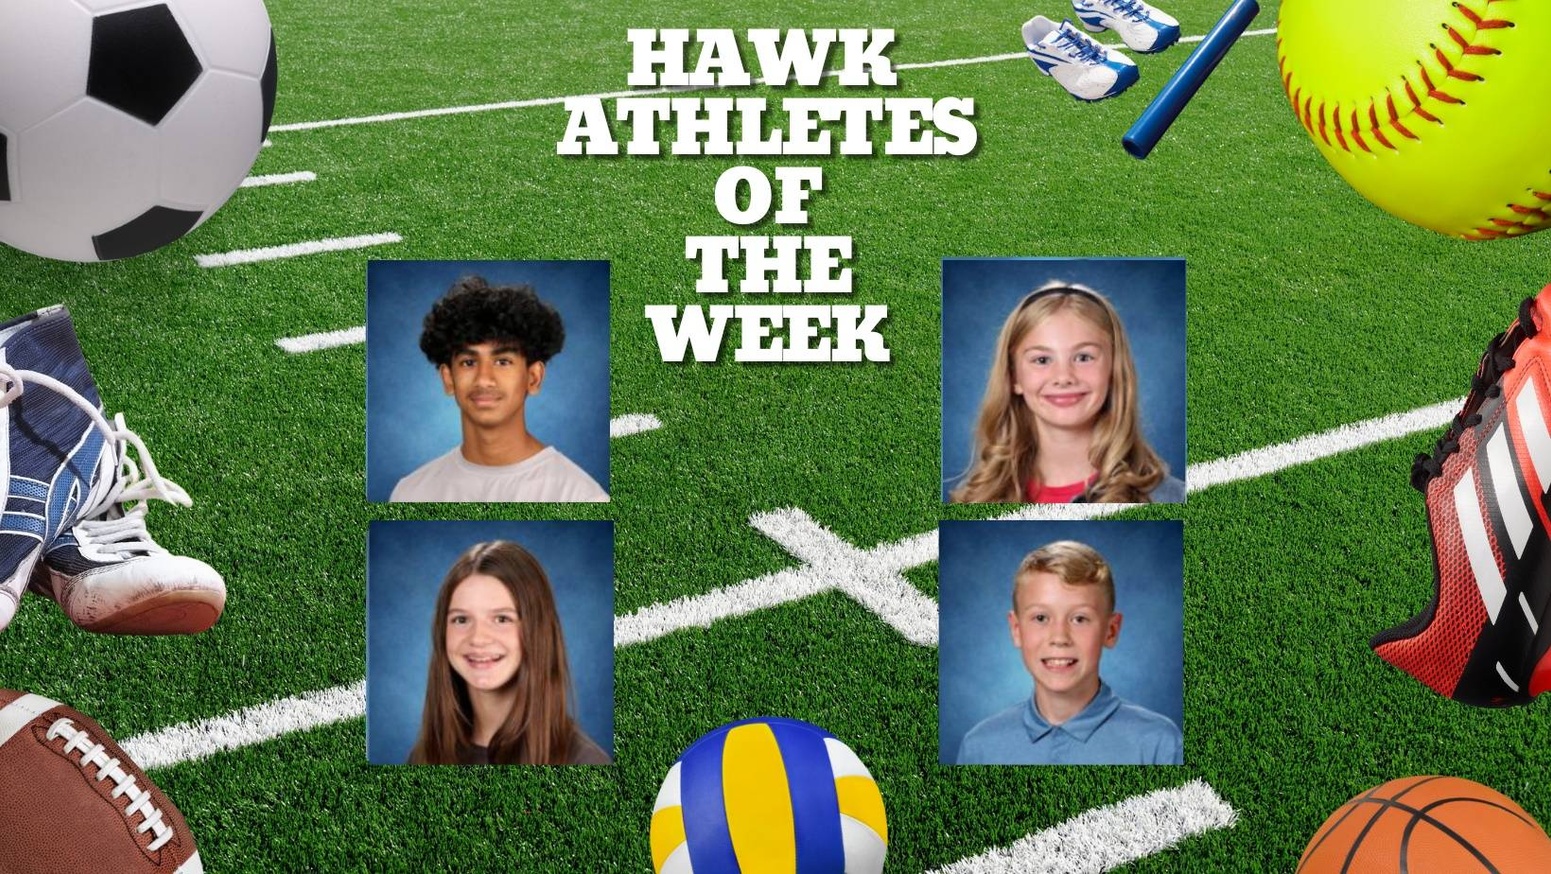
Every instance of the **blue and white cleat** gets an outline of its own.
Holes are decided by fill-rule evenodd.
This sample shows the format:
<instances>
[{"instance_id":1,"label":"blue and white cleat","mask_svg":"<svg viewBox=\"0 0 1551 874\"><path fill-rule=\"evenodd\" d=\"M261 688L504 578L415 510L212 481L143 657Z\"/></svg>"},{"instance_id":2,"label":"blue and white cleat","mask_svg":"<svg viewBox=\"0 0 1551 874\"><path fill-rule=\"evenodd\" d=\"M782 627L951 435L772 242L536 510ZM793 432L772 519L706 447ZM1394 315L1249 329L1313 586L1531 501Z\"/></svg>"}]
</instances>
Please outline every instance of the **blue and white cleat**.
<instances>
[{"instance_id":1,"label":"blue and white cleat","mask_svg":"<svg viewBox=\"0 0 1551 874\"><path fill-rule=\"evenodd\" d=\"M145 526L146 501L155 498L186 506L192 503L182 488L160 476L141 439L125 426L122 415L110 421L102 414L100 397L64 306L49 307L0 325L0 631L12 620L26 588L57 601L74 623L91 631L124 634L196 633L213 625L224 607L225 589L221 576L202 561L168 553L152 540Z\"/></svg>"},{"instance_id":2,"label":"blue and white cleat","mask_svg":"<svg viewBox=\"0 0 1551 874\"><path fill-rule=\"evenodd\" d=\"M1139 74L1135 63L1118 51L1107 48L1065 20L1059 25L1042 16L1036 16L1022 25L1022 36L1031 58L1041 72L1052 77L1077 99L1094 101L1117 95L1136 82Z\"/></svg>"},{"instance_id":3,"label":"blue and white cleat","mask_svg":"<svg viewBox=\"0 0 1551 874\"><path fill-rule=\"evenodd\" d=\"M1087 31L1098 33L1113 29L1130 49L1145 53L1159 52L1174 44L1180 37L1179 23L1176 19L1140 0L1072 0L1074 11Z\"/></svg>"}]
</instances>

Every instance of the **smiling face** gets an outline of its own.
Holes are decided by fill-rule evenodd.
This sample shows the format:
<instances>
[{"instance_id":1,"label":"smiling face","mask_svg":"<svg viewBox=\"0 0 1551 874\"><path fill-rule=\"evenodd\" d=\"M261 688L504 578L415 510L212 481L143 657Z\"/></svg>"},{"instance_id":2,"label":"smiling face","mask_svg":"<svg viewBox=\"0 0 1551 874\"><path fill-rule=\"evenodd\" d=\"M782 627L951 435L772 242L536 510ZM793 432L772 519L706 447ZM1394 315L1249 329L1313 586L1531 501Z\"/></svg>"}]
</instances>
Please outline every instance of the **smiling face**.
<instances>
[{"instance_id":1,"label":"smiling face","mask_svg":"<svg viewBox=\"0 0 1551 874\"><path fill-rule=\"evenodd\" d=\"M1097 584L1070 585L1055 573L1035 571L1019 576L1015 591L1015 608L1007 614L1012 639L1036 685L1036 698L1048 720L1053 708L1048 705L1056 700L1080 707L1090 701L1100 688L1099 669L1103 648L1115 646L1123 617L1112 610L1105 589Z\"/></svg>"},{"instance_id":2,"label":"smiling face","mask_svg":"<svg viewBox=\"0 0 1551 874\"><path fill-rule=\"evenodd\" d=\"M448 363L438 367L446 393L455 398L466 426L489 430L499 430L523 422L526 397L539 393L546 366L541 362L529 363L518 348L513 344L496 341L476 344L459 350Z\"/></svg>"},{"instance_id":3,"label":"smiling face","mask_svg":"<svg viewBox=\"0 0 1551 874\"><path fill-rule=\"evenodd\" d=\"M495 577L476 573L466 578L454 589L449 603L446 622L446 655L453 669L467 684L471 690L492 691L506 687L513 679L522 663L520 617L511 593L505 584Z\"/></svg>"},{"instance_id":4,"label":"smiling face","mask_svg":"<svg viewBox=\"0 0 1551 874\"><path fill-rule=\"evenodd\" d=\"M1091 432L1109 396L1114 351L1108 332L1069 308L1062 308L1041 320L1012 349L1012 390L1028 407L1041 434L1056 430Z\"/></svg>"}]
</instances>

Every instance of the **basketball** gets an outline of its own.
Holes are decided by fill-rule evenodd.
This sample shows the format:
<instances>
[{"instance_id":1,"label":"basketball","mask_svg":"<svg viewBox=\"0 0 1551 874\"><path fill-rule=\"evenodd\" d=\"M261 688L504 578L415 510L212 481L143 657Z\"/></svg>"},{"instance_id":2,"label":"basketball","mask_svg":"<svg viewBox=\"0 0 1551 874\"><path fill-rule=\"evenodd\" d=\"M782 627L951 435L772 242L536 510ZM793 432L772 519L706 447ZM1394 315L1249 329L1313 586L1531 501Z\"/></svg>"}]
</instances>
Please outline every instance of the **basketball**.
<instances>
[{"instance_id":1,"label":"basketball","mask_svg":"<svg viewBox=\"0 0 1551 874\"><path fill-rule=\"evenodd\" d=\"M1551 841L1536 820L1506 796L1493 789L1465 779L1441 776L1399 778L1353 798L1328 818L1311 839L1298 864L1297 874L1333 874L1337 872L1377 874L1460 874L1464 872L1497 872L1501 874L1529 874L1551 870Z\"/></svg>"}]
</instances>

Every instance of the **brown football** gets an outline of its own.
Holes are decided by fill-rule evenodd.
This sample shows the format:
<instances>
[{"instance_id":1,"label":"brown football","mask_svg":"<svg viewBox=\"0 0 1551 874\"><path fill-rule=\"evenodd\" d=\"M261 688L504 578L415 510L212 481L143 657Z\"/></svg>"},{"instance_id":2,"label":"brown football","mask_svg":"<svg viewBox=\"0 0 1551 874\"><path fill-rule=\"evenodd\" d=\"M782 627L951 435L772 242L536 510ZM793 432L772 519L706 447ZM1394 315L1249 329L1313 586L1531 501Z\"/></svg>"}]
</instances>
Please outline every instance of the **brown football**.
<instances>
[{"instance_id":1,"label":"brown football","mask_svg":"<svg viewBox=\"0 0 1551 874\"><path fill-rule=\"evenodd\" d=\"M5 836L0 842L0 872L23 874L110 872L117 874L202 874L203 869L194 841L180 812L94 720L65 705L40 696L0 688L0 809L6 812Z\"/></svg>"}]
</instances>

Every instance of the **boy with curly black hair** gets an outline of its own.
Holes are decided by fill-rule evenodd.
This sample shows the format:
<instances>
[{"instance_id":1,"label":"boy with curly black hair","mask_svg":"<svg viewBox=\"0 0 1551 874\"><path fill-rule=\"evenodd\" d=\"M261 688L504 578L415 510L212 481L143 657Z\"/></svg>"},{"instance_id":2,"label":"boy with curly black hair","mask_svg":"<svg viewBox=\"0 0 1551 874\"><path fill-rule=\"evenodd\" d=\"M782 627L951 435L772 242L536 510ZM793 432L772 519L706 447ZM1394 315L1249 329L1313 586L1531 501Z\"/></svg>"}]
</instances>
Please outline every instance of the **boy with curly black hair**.
<instances>
[{"instance_id":1,"label":"boy with curly black hair","mask_svg":"<svg viewBox=\"0 0 1551 874\"><path fill-rule=\"evenodd\" d=\"M553 447L540 442L526 429L525 408L528 397L539 394L548 361L562 350L565 333L560 314L528 285L492 286L480 276L469 276L453 284L425 318L419 346L440 373L445 392L455 400L461 412L462 444L398 481L390 501L533 502L608 501L608 495L587 473Z\"/></svg>"}]
</instances>

